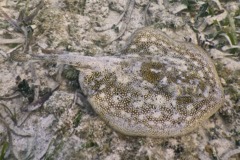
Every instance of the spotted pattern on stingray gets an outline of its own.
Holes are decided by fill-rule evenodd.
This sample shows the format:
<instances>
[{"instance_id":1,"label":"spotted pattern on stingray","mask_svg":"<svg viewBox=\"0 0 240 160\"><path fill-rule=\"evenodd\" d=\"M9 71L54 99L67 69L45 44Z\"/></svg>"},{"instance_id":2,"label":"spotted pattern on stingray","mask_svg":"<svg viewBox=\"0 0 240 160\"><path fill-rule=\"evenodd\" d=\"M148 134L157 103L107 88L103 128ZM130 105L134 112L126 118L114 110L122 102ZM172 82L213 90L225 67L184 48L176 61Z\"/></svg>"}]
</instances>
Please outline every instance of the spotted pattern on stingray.
<instances>
[{"instance_id":1,"label":"spotted pattern on stingray","mask_svg":"<svg viewBox=\"0 0 240 160\"><path fill-rule=\"evenodd\" d=\"M205 120L217 111L223 102L223 90L214 66L210 59L204 50L193 44L175 41L166 36L164 33L151 27L146 27L135 32L128 42L127 46L122 52L120 58L122 61L111 69L106 67L93 70L89 75L84 76L84 79L80 78L80 82L89 98L88 98L94 109L108 124L121 133L128 135L156 137L162 137L175 136L185 134L196 128ZM136 56L131 57L131 55L140 55Z\"/></svg>"},{"instance_id":2,"label":"spotted pattern on stingray","mask_svg":"<svg viewBox=\"0 0 240 160\"><path fill-rule=\"evenodd\" d=\"M88 100L94 110L114 129L126 135L154 137L162 137L177 136L185 134L195 129L204 121L216 112L224 101L223 90L214 66L211 60L205 51L196 45L189 43L176 41L171 39L159 30L152 27L146 27L136 31L129 40L126 46L121 53L114 56L94 57L75 55L65 55L34 57L38 59L68 64L75 66L80 72L79 83L83 92L88 98Z\"/></svg>"}]
</instances>

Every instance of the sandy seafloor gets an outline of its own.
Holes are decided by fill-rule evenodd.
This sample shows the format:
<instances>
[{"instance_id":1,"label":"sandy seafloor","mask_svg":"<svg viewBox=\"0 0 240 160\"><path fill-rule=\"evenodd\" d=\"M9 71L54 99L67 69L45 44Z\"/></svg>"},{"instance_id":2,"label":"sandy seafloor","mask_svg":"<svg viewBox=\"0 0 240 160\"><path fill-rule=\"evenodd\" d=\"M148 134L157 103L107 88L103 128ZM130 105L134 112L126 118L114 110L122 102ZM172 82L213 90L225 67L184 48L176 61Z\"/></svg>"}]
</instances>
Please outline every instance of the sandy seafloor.
<instances>
[{"instance_id":1,"label":"sandy seafloor","mask_svg":"<svg viewBox=\"0 0 240 160\"><path fill-rule=\"evenodd\" d=\"M55 160L132 160L136 159L147 160L219 160L229 157L225 154L233 154L231 159L235 160L240 159L240 155L236 153L240 147L240 71L239 57L229 56L228 50L223 52L219 49L210 49L209 53L216 65L225 93L226 101L221 109L201 125L198 129L187 135L178 137L154 139L150 138L130 137L119 134L110 128L80 99L73 103L75 93L74 84L63 78L59 89L44 103L43 107L31 112L24 112L20 109L28 104L28 100L21 95L11 99L0 99L0 152L4 146L8 146L4 153L5 159L36 160L42 159ZM83 55L97 56L108 55L115 55L125 44L130 35L137 29L146 26L145 11L148 0L137 0L129 23L123 35L112 43L108 43L116 38L121 32L124 27L123 20L118 24L115 30L97 31L101 27L111 26L117 23L127 4L127 0L45 0L44 6L33 20L32 24L34 41L31 50L37 55L41 48L73 51ZM19 76L22 80L26 79L30 86L35 85L42 91L47 88L53 88L59 84L59 78L56 78L56 71L59 66L53 63L49 64L45 63L15 62L6 59L10 50L22 43L18 44L0 44L0 96L10 95L16 88L16 77ZM179 2L170 3L166 1L156 0L150 4L147 14L147 24L158 24L169 36L184 42L184 37L191 38L191 43L197 43L196 35L186 22L188 20L194 23L194 15L190 14L184 5ZM16 19L20 9L23 9L27 1L0 0L0 5L9 16ZM19 38L23 39L23 35L14 31L1 15L0 18L0 32L1 40L5 38ZM235 12L240 9L238 1L223 1L220 6L230 12ZM216 31L209 26L205 25L199 27L203 34ZM29 1L29 6L35 6L39 1ZM214 5L219 1L208 1ZM21 48L15 51L21 53ZM10 115L9 109L14 114ZM198 1L203 4L206 1ZM36 76L32 74L34 69ZM13 118L17 119L14 124Z\"/></svg>"}]
</instances>

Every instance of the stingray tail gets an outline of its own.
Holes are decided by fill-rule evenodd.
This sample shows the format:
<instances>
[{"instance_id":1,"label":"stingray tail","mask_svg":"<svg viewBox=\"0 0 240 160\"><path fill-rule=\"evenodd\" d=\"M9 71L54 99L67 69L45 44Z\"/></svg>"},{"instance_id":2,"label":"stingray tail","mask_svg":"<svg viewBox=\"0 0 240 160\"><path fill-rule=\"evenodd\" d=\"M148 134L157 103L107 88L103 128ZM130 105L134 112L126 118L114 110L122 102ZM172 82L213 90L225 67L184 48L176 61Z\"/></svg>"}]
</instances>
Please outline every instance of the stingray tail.
<instances>
[{"instance_id":1,"label":"stingray tail","mask_svg":"<svg viewBox=\"0 0 240 160\"><path fill-rule=\"evenodd\" d=\"M27 62L29 61L34 62L38 61L53 62L57 62L58 58L58 56L56 55L33 55L21 53L11 53L10 55L10 59L17 62Z\"/></svg>"}]
</instances>

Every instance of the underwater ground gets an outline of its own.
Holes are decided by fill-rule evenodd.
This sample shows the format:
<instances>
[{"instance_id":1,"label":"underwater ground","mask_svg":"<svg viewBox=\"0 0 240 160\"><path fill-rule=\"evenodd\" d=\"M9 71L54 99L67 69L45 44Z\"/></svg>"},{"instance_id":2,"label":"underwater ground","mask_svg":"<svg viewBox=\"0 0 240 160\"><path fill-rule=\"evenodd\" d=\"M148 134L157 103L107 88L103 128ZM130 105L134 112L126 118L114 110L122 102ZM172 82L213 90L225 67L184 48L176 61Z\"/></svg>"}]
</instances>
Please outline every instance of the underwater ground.
<instances>
[{"instance_id":1,"label":"underwater ground","mask_svg":"<svg viewBox=\"0 0 240 160\"><path fill-rule=\"evenodd\" d=\"M44 159L53 160L57 159L66 160L84 159L89 160L164 160L188 159L195 160L225 160L229 159L240 160L240 15L240 1L208 0L134 0L110 0L47 0L43 1L35 0L30 1L0 0L0 143L0 160L4 159L35 160ZM72 67L60 65L55 62L48 63L38 62L16 62L10 59L13 54L32 54L67 51L78 52L82 55L94 56L113 55L117 53L124 47L132 33L137 29L149 25L154 25L171 37L179 41L187 41L198 44L207 50L217 69L225 94L225 102L219 111L212 116L196 130L184 136L168 138L157 138L133 137L125 136L112 130L91 108L86 99L81 93L81 89L78 83L79 72Z\"/></svg>"}]
</instances>

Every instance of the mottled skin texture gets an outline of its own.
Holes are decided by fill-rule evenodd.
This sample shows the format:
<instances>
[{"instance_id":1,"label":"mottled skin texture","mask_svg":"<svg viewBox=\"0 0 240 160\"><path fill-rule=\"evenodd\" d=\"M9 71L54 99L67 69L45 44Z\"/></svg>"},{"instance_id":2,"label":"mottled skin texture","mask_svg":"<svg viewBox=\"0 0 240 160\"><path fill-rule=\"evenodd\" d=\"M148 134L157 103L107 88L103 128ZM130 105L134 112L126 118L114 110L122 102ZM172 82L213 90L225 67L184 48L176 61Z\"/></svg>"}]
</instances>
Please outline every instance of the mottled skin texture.
<instances>
[{"instance_id":1,"label":"mottled skin texture","mask_svg":"<svg viewBox=\"0 0 240 160\"><path fill-rule=\"evenodd\" d=\"M87 97L94 110L114 129L126 135L156 137L166 137L182 135L187 133L196 128L219 109L224 100L223 94L223 90L214 66L207 54L204 50L194 44L174 41L160 31L150 27L146 27L136 31L130 39L126 47L119 56L105 57L98 57L76 56L65 55L42 57L42 59L73 65L80 70L79 82L84 93Z\"/></svg>"}]
</instances>

